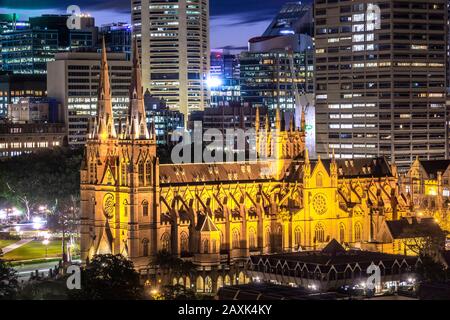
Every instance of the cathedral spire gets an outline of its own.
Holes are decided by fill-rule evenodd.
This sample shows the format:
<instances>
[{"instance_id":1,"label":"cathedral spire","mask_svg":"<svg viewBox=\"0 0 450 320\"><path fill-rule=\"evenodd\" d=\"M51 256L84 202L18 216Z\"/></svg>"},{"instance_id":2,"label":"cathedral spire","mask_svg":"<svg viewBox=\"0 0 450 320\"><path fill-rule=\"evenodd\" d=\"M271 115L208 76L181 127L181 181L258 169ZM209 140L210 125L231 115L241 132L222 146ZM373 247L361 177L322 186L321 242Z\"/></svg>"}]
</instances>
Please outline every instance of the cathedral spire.
<instances>
[{"instance_id":1,"label":"cathedral spire","mask_svg":"<svg viewBox=\"0 0 450 320\"><path fill-rule=\"evenodd\" d=\"M300 130L303 132L307 131L306 130L306 121L305 108L302 108L301 115L301 119Z\"/></svg>"},{"instance_id":2,"label":"cathedral spire","mask_svg":"<svg viewBox=\"0 0 450 320\"><path fill-rule=\"evenodd\" d=\"M138 47L136 37L133 40L133 57L132 80L129 93L130 103L128 111L128 115L130 123L127 127L127 134L132 139L149 139L150 135L147 126L147 122L143 96L142 77L142 73L140 63Z\"/></svg>"},{"instance_id":3,"label":"cathedral spire","mask_svg":"<svg viewBox=\"0 0 450 320\"><path fill-rule=\"evenodd\" d=\"M305 164L308 164L309 166L310 161L309 157L309 153L307 148L305 148L304 154L304 158Z\"/></svg>"},{"instance_id":4,"label":"cathedral spire","mask_svg":"<svg viewBox=\"0 0 450 320\"><path fill-rule=\"evenodd\" d=\"M281 120L280 111L278 107L276 110L276 130L277 132L281 131Z\"/></svg>"},{"instance_id":5,"label":"cathedral spire","mask_svg":"<svg viewBox=\"0 0 450 320\"><path fill-rule=\"evenodd\" d=\"M256 107L255 122L255 130L256 134L258 134L260 130L260 114L259 107Z\"/></svg>"},{"instance_id":6,"label":"cathedral spire","mask_svg":"<svg viewBox=\"0 0 450 320\"><path fill-rule=\"evenodd\" d=\"M294 131L294 125L295 127L294 121L295 123L295 118L294 114L291 114L290 116L289 129L291 133Z\"/></svg>"},{"instance_id":7,"label":"cathedral spire","mask_svg":"<svg viewBox=\"0 0 450 320\"><path fill-rule=\"evenodd\" d=\"M105 42L103 38L102 52L99 84L98 91L97 114L95 130L94 137L102 140L106 140L108 138L116 138L116 133L113 114L112 105L111 92L111 88L109 76L109 71Z\"/></svg>"}]
</instances>

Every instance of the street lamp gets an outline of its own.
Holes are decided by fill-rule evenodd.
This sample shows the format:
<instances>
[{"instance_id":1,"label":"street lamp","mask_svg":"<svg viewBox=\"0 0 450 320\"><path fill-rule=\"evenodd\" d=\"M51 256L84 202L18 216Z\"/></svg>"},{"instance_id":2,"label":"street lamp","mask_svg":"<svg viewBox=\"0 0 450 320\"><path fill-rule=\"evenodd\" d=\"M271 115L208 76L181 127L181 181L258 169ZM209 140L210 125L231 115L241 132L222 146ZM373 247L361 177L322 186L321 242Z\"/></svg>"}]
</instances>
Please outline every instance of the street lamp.
<instances>
[{"instance_id":1,"label":"street lamp","mask_svg":"<svg viewBox=\"0 0 450 320\"><path fill-rule=\"evenodd\" d=\"M48 239L44 239L42 242L45 247L45 256L47 259L48 253L48 247L49 241Z\"/></svg>"}]
</instances>

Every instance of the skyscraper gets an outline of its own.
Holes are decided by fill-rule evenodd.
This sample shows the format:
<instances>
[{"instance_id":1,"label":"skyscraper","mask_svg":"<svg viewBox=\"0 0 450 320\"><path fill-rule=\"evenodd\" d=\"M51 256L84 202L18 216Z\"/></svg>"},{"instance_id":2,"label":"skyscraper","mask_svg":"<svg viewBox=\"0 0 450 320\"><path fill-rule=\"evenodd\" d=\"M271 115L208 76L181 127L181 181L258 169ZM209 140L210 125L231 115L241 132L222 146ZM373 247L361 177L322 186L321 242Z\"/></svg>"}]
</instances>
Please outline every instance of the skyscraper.
<instances>
[{"instance_id":1,"label":"skyscraper","mask_svg":"<svg viewBox=\"0 0 450 320\"><path fill-rule=\"evenodd\" d=\"M315 35L316 117L318 153L329 156L334 148L337 158L351 158L385 156L397 164L401 169L408 166L416 156L425 159L443 159L447 156L446 127L446 37L447 9L445 0L425 0L420 2L359 0L353 2L325 0L315 0Z\"/></svg>"},{"instance_id":2,"label":"skyscraper","mask_svg":"<svg viewBox=\"0 0 450 320\"><path fill-rule=\"evenodd\" d=\"M100 76L101 67L100 62L101 55L96 52L67 52L56 54L55 61L48 62L48 73L47 78L48 96L56 99L63 104L65 115L64 114L65 122L68 127L68 142L71 146L82 145L86 142L86 137L89 120L93 118L96 114L96 105L98 97L98 80ZM125 117L126 112L129 101L129 84L131 77L131 62L126 60L126 53L108 53L109 67L111 82L110 87L112 96L111 100L113 111L117 118Z\"/></svg>"},{"instance_id":3,"label":"skyscraper","mask_svg":"<svg viewBox=\"0 0 450 320\"><path fill-rule=\"evenodd\" d=\"M313 10L311 5L307 4L303 4L299 1L297 2L289 2L284 5L264 33L263 36L275 36L289 34L307 34L311 36L313 35Z\"/></svg>"},{"instance_id":4,"label":"skyscraper","mask_svg":"<svg viewBox=\"0 0 450 320\"><path fill-rule=\"evenodd\" d=\"M241 93L242 101L250 103L256 107L266 106L270 109L296 109L295 92L295 87L301 92L312 93L314 89L314 81L313 74L314 70L313 61L314 61L311 37L304 35L283 35L285 36L267 37L258 37L250 39L249 44L249 51L241 53L240 58L240 73ZM289 47L289 51L285 50Z\"/></svg>"},{"instance_id":5,"label":"skyscraper","mask_svg":"<svg viewBox=\"0 0 450 320\"><path fill-rule=\"evenodd\" d=\"M105 24L101 26L100 31L100 37L105 39L106 46L110 52L125 52L130 59L131 57L131 45L132 29L129 23L120 22L116 23Z\"/></svg>"},{"instance_id":6,"label":"skyscraper","mask_svg":"<svg viewBox=\"0 0 450 320\"><path fill-rule=\"evenodd\" d=\"M29 27L25 28L19 28L15 27L4 32L0 40L1 44L2 66L3 70L19 74L46 74L47 70L47 62L53 61L56 53L81 48L91 48L96 44L97 36L97 30L94 18L86 16L81 17L81 29L72 30L67 28L67 23L68 15L43 15L38 17L33 17L29 19Z\"/></svg>"},{"instance_id":7,"label":"skyscraper","mask_svg":"<svg viewBox=\"0 0 450 320\"><path fill-rule=\"evenodd\" d=\"M210 64L209 59L210 54L209 45L209 0L182 0L176 1L154 0L132 0L132 20L134 33L137 38L142 60L143 83L144 89L148 89L153 96L165 99L169 107L180 111L184 114L186 120L189 112L204 109L208 99L208 92L206 84Z\"/></svg>"}]
</instances>

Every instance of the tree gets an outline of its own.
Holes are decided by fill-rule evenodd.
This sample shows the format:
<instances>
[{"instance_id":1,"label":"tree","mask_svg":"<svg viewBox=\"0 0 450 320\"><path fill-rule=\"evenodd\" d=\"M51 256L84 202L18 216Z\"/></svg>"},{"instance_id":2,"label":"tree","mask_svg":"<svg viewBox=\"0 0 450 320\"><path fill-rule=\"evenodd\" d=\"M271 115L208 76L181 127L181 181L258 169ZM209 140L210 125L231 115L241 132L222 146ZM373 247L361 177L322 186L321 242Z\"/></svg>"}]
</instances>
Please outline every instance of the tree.
<instances>
[{"instance_id":1,"label":"tree","mask_svg":"<svg viewBox=\"0 0 450 320\"><path fill-rule=\"evenodd\" d=\"M80 185L79 174L82 156L82 149L56 148L57 149L47 150L0 161L0 203L6 203L17 206L24 210L27 219L29 220L33 211L42 205L50 205L55 203L55 201L63 202L72 197L78 198Z\"/></svg>"},{"instance_id":2,"label":"tree","mask_svg":"<svg viewBox=\"0 0 450 320\"><path fill-rule=\"evenodd\" d=\"M67 233L72 237L78 232L78 228L80 219L79 199L73 195L68 198L66 198L61 201L56 200L54 205L51 208L48 218L47 224L50 230L54 232L58 232L62 234L62 242L63 262L67 262L66 241Z\"/></svg>"},{"instance_id":3,"label":"tree","mask_svg":"<svg viewBox=\"0 0 450 320\"><path fill-rule=\"evenodd\" d=\"M423 282L424 281L441 282L446 281L450 278L450 274L449 269L446 269L444 265L439 261L429 256L421 256L421 262L417 267L417 272Z\"/></svg>"},{"instance_id":4,"label":"tree","mask_svg":"<svg viewBox=\"0 0 450 320\"><path fill-rule=\"evenodd\" d=\"M10 266L10 264L5 261L0 259L0 300L7 300L12 299L16 296L18 289L19 284L18 283L17 274L15 270Z\"/></svg>"},{"instance_id":5,"label":"tree","mask_svg":"<svg viewBox=\"0 0 450 320\"><path fill-rule=\"evenodd\" d=\"M186 274L191 273L195 269L195 265L190 261L184 261L184 260L174 256L167 251L163 250L157 253L155 259L151 264L159 266L161 269L165 269Z\"/></svg>"},{"instance_id":6,"label":"tree","mask_svg":"<svg viewBox=\"0 0 450 320\"><path fill-rule=\"evenodd\" d=\"M435 225L431 225L426 231L422 229L419 225L412 225L404 229L405 238L404 243L406 248L415 254L422 257L425 256L429 256L434 258L438 256L440 252L444 249L446 233L441 230L437 224Z\"/></svg>"},{"instance_id":7,"label":"tree","mask_svg":"<svg viewBox=\"0 0 450 320\"><path fill-rule=\"evenodd\" d=\"M197 297L194 291L181 285L167 285L162 288L161 294L161 298L164 300L195 300L198 298Z\"/></svg>"},{"instance_id":8,"label":"tree","mask_svg":"<svg viewBox=\"0 0 450 320\"><path fill-rule=\"evenodd\" d=\"M115 255L108 254L104 255L96 255L85 269L81 272L81 290L72 290L69 294L73 299L88 300L135 300L143 298L143 285L141 287L139 275L135 270L132 262L121 255Z\"/></svg>"}]
</instances>

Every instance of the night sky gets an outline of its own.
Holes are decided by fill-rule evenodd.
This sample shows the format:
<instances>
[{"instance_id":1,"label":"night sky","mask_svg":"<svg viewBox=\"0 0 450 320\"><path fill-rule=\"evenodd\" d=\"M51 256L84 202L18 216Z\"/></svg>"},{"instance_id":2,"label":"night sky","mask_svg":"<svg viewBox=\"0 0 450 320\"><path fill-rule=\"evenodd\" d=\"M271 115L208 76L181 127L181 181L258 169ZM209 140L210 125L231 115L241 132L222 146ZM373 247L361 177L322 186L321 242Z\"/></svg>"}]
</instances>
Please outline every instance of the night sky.
<instances>
[{"instance_id":1,"label":"night sky","mask_svg":"<svg viewBox=\"0 0 450 320\"><path fill-rule=\"evenodd\" d=\"M225 47L238 48L246 47L248 39L255 36L259 36L266 28L274 16L284 3L288 2L288 0L210 0L211 14L211 48L221 48ZM96 18L97 25L110 22L129 22L130 18L130 0L68 0L0 0L0 13L18 13L21 19L42 14L47 14L64 13L67 6L74 4L79 5L83 12L87 12Z\"/></svg>"}]
</instances>

